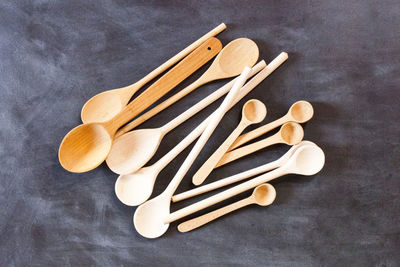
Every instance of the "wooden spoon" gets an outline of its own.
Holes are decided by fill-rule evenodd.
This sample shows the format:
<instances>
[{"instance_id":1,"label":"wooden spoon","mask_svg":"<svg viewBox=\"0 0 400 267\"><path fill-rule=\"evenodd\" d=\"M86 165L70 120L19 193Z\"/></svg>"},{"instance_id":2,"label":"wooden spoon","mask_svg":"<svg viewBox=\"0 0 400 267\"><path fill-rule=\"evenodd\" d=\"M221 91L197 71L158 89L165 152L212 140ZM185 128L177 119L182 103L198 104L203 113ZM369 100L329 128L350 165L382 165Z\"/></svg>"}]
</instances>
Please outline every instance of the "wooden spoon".
<instances>
[{"instance_id":1,"label":"wooden spoon","mask_svg":"<svg viewBox=\"0 0 400 267\"><path fill-rule=\"evenodd\" d=\"M154 164L148 167L145 167L129 175L121 175L117 180L115 186L115 192L120 201L125 204L131 206L135 206L140 204L147 200L151 196L156 178L162 169L167 165L180 153L195 140L199 137L209 123L210 119L215 115L216 110L200 124L176 146ZM238 102L262 81L268 76L287 59L287 53L282 53L269 64L254 77L242 87L239 94L231 105L230 108ZM257 67L258 63L253 69Z\"/></svg>"},{"instance_id":2,"label":"wooden spoon","mask_svg":"<svg viewBox=\"0 0 400 267\"><path fill-rule=\"evenodd\" d=\"M283 166L287 162L297 149L305 145L316 145L312 142L308 141L302 141L298 144L293 146L282 156L277 160L243 172L237 174L229 177L224 178L208 184L180 193L172 197L172 201L175 202L181 201L210 191L221 188L228 185L232 184L257 175L262 174L266 172L277 168Z\"/></svg>"},{"instance_id":3,"label":"wooden spoon","mask_svg":"<svg viewBox=\"0 0 400 267\"><path fill-rule=\"evenodd\" d=\"M208 39L218 34L226 28L226 24L222 23L211 31L206 34L176 55L154 70L136 83L125 87L106 91L96 95L87 101L84 105L81 111L81 118L84 123L97 122L104 122L110 120L126 106L133 94L139 90L143 86L160 74L175 64L199 46Z\"/></svg>"},{"instance_id":4,"label":"wooden spoon","mask_svg":"<svg viewBox=\"0 0 400 267\"><path fill-rule=\"evenodd\" d=\"M228 152L224 155L216 165L216 168L220 166L224 165L237 159L245 156L255 152L269 146L276 144L282 144L293 145L298 144L302 140L304 136L304 132L302 126L295 122L289 122L285 123L277 133L269 137L264 139L242 147L236 149Z\"/></svg>"},{"instance_id":5,"label":"wooden spoon","mask_svg":"<svg viewBox=\"0 0 400 267\"><path fill-rule=\"evenodd\" d=\"M311 104L306 101L302 100L293 104L290 108L287 114L279 119L260 127L238 137L228 150L228 152L262 135L263 134L268 132L282 125L287 122L292 122L303 123L309 121L313 116L313 108Z\"/></svg>"},{"instance_id":6,"label":"wooden spoon","mask_svg":"<svg viewBox=\"0 0 400 267\"><path fill-rule=\"evenodd\" d=\"M182 98L194 90L202 85L215 80L232 77L239 75L245 66L253 66L257 61L259 54L259 50L255 42L247 38L240 38L234 40L227 44L217 56L210 67L208 69L201 77L191 84L155 107L148 111L120 129L117 134L117 137L131 130Z\"/></svg>"},{"instance_id":7,"label":"wooden spoon","mask_svg":"<svg viewBox=\"0 0 400 267\"><path fill-rule=\"evenodd\" d=\"M112 171L118 174L128 174L136 171L147 163L156 152L164 136L173 129L225 94L231 89L236 79L235 79L211 94L165 125L159 128L134 130L123 135L115 139L110 152L106 160L107 164ZM252 69L251 76L255 74L265 66L265 62L263 60Z\"/></svg>"},{"instance_id":8,"label":"wooden spoon","mask_svg":"<svg viewBox=\"0 0 400 267\"><path fill-rule=\"evenodd\" d=\"M136 230L143 236L149 238L154 238L159 237L165 233L169 227L169 223L201 210L215 204L267 182L280 176L288 174L313 175L319 172L322 168L325 162L325 157L323 151L317 146L309 145L311 146L303 146L294 153L288 162L281 167L226 190L217 194L186 207L172 213L169 212L170 204L170 199L166 198L159 198L161 195L151 200L146 202L137 208L133 219Z\"/></svg>"},{"instance_id":9,"label":"wooden spoon","mask_svg":"<svg viewBox=\"0 0 400 267\"><path fill-rule=\"evenodd\" d=\"M231 212L252 204L256 204L260 206L267 206L273 203L276 197L276 190L271 184L265 183L256 187L253 191L252 195L246 198L226 206L192 219L184 222L178 225L178 230L181 232L187 232L193 230L210 222Z\"/></svg>"},{"instance_id":10,"label":"wooden spoon","mask_svg":"<svg viewBox=\"0 0 400 267\"><path fill-rule=\"evenodd\" d=\"M238 125L234 130L228 137L220 146L207 160L199 169L194 175L192 179L193 184L198 185L203 183L227 150L234 141L243 131L247 127L253 124L258 123L265 119L267 113L267 109L264 104L260 101L255 99L251 99L245 103L242 109L242 116L241 120Z\"/></svg>"},{"instance_id":11,"label":"wooden spoon","mask_svg":"<svg viewBox=\"0 0 400 267\"><path fill-rule=\"evenodd\" d=\"M112 119L101 123L91 123L79 125L73 129L66 135L61 143L59 150L59 160L62 166L67 170L73 172L84 172L93 169L102 163L105 159L110 151L114 135L119 128L152 104L164 95L181 81L183 77L187 77L187 73L192 73L215 55L221 48L221 42L217 39L213 37L205 42L148 88L136 98Z\"/></svg>"}]
</instances>

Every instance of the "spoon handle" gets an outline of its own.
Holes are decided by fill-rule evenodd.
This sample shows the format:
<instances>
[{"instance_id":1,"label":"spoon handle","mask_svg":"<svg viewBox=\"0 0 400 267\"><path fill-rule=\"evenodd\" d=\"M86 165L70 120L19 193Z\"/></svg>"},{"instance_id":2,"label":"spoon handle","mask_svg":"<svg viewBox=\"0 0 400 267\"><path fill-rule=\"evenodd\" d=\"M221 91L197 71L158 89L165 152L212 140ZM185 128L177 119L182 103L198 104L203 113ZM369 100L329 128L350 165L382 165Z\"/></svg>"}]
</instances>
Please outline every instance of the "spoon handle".
<instances>
[{"instance_id":1,"label":"spoon handle","mask_svg":"<svg viewBox=\"0 0 400 267\"><path fill-rule=\"evenodd\" d=\"M248 125L248 123L247 123L242 119L239 124L223 143L214 152L198 170L194 175L192 179L193 184L198 185L202 184L212 171L221 158L225 155L224 154L232 143Z\"/></svg>"},{"instance_id":2,"label":"spoon handle","mask_svg":"<svg viewBox=\"0 0 400 267\"><path fill-rule=\"evenodd\" d=\"M176 211L168 215L164 221L164 223L170 223L186 216L194 213L208 207L232 197L255 187L261 184L286 174L289 172L284 168L286 167L281 167L242 183L212 196L190 205L186 207Z\"/></svg>"},{"instance_id":3,"label":"spoon handle","mask_svg":"<svg viewBox=\"0 0 400 267\"><path fill-rule=\"evenodd\" d=\"M178 225L178 230L181 232L187 232L193 230L210 222L216 220L216 219L241 208L254 203L252 196L243 199L236 202L200 216L184 222Z\"/></svg>"},{"instance_id":4,"label":"spoon handle","mask_svg":"<svg viewBox=\"0 0 400 267\"><path fill-rule=\"evenodd\" d=\"M268 137L264 139L245 146L236 149L228 152L225 154L223 156L216 165L215 168L219 167L235 160L255 152L269 146L282 142L282 140L280 136L280 131L272 136Z\"/></svg>"},{"instance_id":5,"label":"spoon handle","mask_svg":"<svg viewBox=\"0 0 400 267\"><path fill-rule=\"evenodd\" d=\"M245 68L222 103L215 112L209 120L207 125L204 131L199 138L183 163L166 189L170 193L170 197L172 197L176 189L183 178L197 157L219 123L222 118L228 110L238 94L241 88L250 74L251 68L245 66Z\"/></svg>"},{"instance_id":6,"label":"spoon handle","mask_svg":"<svg viewBox=\"0 0 400 267\"><path fill-rule=\"evenodd\" d=\"M173 196L172 199L173 202L178 202L198 195L232 184L243 180L253 176L261 174L279 167L281 166L281 160L279 159L274 161L260 166L243 172L237 174L202 186L189 190Z\"/></svg>"},{"instance_id":7,"label":"spoon handle","mask_svg":"<svg viewBox=\"0 0 400 267\"><path fill-rule=\"evenodd\" d=\"M107 122L111 128L116 130L148 107L168 92L178 84L189 76L216 55L222 48L221 42L216 37L211 37L195 50L155 82L137 97L118 114L114 118Z\"/></svg>"}]
</instances>

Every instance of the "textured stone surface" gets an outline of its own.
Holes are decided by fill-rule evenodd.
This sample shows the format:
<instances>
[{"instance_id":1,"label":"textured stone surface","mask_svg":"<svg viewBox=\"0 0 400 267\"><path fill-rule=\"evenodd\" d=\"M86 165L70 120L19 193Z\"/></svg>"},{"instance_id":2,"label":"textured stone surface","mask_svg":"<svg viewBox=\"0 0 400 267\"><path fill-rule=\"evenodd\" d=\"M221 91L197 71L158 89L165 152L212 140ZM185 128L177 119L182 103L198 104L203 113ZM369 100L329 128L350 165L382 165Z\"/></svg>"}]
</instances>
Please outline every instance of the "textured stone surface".
<instances>
[{"instance_id":1,"label":"textured stone surface","mask_svg":"<svg viewBox=\"0 0 400 267\"><path fill-rule=\"evenodd\" d=\"M400 262L400 145L399 141L400 125L398 121L400 97L400 6L398 1L132 1L115 0L58 1L37 0L33 1L1 1L0 6L0 238L0 266L118 266L136 263L146 266L217 266L234 264L258 266L398 266ZM114 184L117 177L104 164L89 173L73 174L64 171L57 161L57 149L67 131L80 123L80 109L86 100L103 90L121 87L136 81L221 22L227 23L228 29L218 36L225 45L234 38L248 37L256 41L260 49L260 57L268 62L282 51L289 52L289 60L227 115L180 186L178 192L192 188L191 176L200 165L227 136L239 120L242 103L251 97L263 100L269 109L266 122L284 115L293 102L303 99L310 101L315 109L315 117L305 127L305 138L319 144L326 153L326 166L317 176L309 177L290 175L272 182L278 193L276 201L271 207L248 207L190 233L180 235L174 222L163 238L148 241L137 234L132 224L132 216L135 210L120 203L114 194ZM275 145L213 172L207 181L212 181L276 159L289 148ZM225 83L221 80L202 87L141 127L159 127ZM166 153L217 106L217 102L166 136L152 162ZM166 186L188 153L187 149L159 175L153 196L159 194ZM193 81L206 69L207 65L179 86L177 90ZM202 197L172 205L173 211ZM226 204L250 194L246 192Z\"/></svg>"}]
</instances>

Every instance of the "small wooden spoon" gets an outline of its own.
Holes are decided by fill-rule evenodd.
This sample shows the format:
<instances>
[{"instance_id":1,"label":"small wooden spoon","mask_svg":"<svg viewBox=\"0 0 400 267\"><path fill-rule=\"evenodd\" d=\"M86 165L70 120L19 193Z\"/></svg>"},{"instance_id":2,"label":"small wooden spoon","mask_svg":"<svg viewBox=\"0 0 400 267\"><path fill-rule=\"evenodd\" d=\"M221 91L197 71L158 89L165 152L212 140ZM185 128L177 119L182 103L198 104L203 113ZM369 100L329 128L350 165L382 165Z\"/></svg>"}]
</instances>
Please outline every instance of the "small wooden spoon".
<instances>
[{"instance_id":1,"label":"small wooden spoon","mask_svg":"<svg viewBox=\"0 0 400 267\"><path fill-rule=\"evenodd\" d=\"M193 230L210 222L231 212L252 204L256 204L260 206L267 206L273 203L276 197L276 190L271 184L265 183L256 187L253 191L252 195L246 198L211 212L207 213L203 215L184 222L178 225L178 230L181 232L187 232Z\"/></svg>"},{"instance_id":2,"label":"small wooden spoon","mask_svg":"<svg viewBox=\"0 0 400 267\"><path fill-rule=\"evenodd\" d=\"M84 172L93 169L102 163L105 159L110 151L114 135L119 128L148 107L154 102L163 96L180 82L183 76L187 78L187 72L192 73L215 55L221 49L222 45L218 39L212 37L195 50L137 97L112 119L101 123L91 123L79 125L70 131L64 138L61 143L59 150L59 160L62 166L67 170L73 172Z\"/></svg>"},{"instance_id":3,"label":"small wooden spoon","mask_svg":"<svg viewBox=\"0 0 400 267\"><path fill-rule=\"evenodd\" d=\"M306 122L312 118L314 113L312 105L306 101L302 100L293 104L290 108L287 114L282 117L281 118L251 131L238 137L228 150L228 152L248 142L249 141L254 139L280 126L287 122L293 122L302 123Z\"/></svg>"},{"instance_id":4,"label":"small wooden spoon","mask_svg":"<svg viewBox=\"0 0 400 267\"><path fill-rule=\"evenodd\" d=\"M247 38L240 38L234 40L227 44L217 56L210 67L208 69L201 77L191 84L166 100L123 127L118 131L117 136L119 136L131 130L176 102L200 86L215 80L227 78L236 76L240 74L244 67L248 66L251 67L256 63L259 55L259 50L257 44L253 41Z\"/></svg>"},{"instance_id":5,"label":"small wooden spoon","mask_svg":"<svg viewBox=\"0 0 400 267\"><path fill-rule=\"evenodd\" d=\"M121 88L106 91L96 95L87 101L84 105L81 111L81 118L83 123L98 122L104 122L110 120L116 115L127 105L133 94L139 90L143 86L160 74L175 64L199 46L208 39L218 34L226 28L226 24L222 23L211 31L206 34L186 48L170 59L137 82L131 85Z\"/></svg>"},{"instance_id":6,"label":"small wooden spoon","mask_svg":"<svg viewBox=\"0 0 400 267\"><path fill-rule=\"evenodd\" d=\"M304 132L302 127L300 124L293 122L285 123L277 133L269 137L264 139L228 152L224 155L216 165L218 167L226 164L237 159L245 156L272 145L282 143L282 144L293 145L298 144L302 140L304 136Z\"/></svg>"},{"instance_id":7,"label":"small wooden spoon","mask_svg":"<svg viewBox=\"0 0 400 267\"><path fill-rule=\"evenodd\" d=\"M128 174L136 171L143 166L150 160L157 150L164 136L169 132L210 104L228 92L231 88L236 79L234 79L223 87L217 90L184 112L174 119L163 126L158 128L142 129L131 131L115 139L110 152L106 160L108 167L114 172L118 174ZM264 67L265 67L265 62L263 61L253 67L251 75L253 75Z\"/></svg>"},{"instance_id":8,"label":"small wooden spoon","mask_svg":"<svg viewBox=\"0 0 400 267\"><path fill-rule=\"evenodd\" d=\"M241 120L236 128L220 146L207 160L199 169L194 175L192 179L193 184L199 185L205 181L205 180L215 167L224 154L237 137L242 133L245 128L253 124L259 123L265 119L267 113L267 109L264 104L260 101L255 99L251 99L245 103L242 109L242 116Z\"/></svg>"}]
</instances>

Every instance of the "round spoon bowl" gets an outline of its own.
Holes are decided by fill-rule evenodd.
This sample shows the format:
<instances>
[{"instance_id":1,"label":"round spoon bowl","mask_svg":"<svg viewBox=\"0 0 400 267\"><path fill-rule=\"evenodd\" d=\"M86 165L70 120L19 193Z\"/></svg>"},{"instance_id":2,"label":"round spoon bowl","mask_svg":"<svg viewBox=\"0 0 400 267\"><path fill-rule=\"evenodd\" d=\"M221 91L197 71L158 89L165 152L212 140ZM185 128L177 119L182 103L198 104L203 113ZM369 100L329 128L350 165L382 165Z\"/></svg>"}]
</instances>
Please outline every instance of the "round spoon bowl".
<instances>
[{"instance_id":1,"label":"round spoon bowl","mask_svg":"<svg viewBox=\"0 0 400 267\"><path fill-rule=\"evenodd\" d=\"M245 66L253 66L257 60L259 56L259 50L257 44L253 41L247 38L238 38L229 43L220 53L217 57L218 57L219 61L219 68L225 73L229 74L229 76L234 76L240 74ZM234 59L231 55L235 55Z\"/></svg>"},{"instance_id":2,"label":"round spoon bowl","mask_svg":"<svg viewBox=\"0 0 400 267\"><path fill-rule=\"evenodd\" d=\"M297 102L292 105L289 111L290 115L296 120L296 122L302 123L306 122L312 118L314 113L313 107L312 106L309 102L302 100Z\"/></svg>"},{"instance_id":3,"label":"round spoon bowl","mask_svg":"<svg viewBox=\"0 0 400 267\"><path fill-rule=\"evenodd\" d=\"M293 145L298 144L302 140L304 136L304 132L303 129L300 124L293 122L288 122L290 123L285 123L281 128L280 132L282 140L287 144L289 145Z\"/></svg>"},{"instance_id":4,"label":"round spoon bowl","mask_svg":"<svg viewBox=\"0 0 400 267\"><path fill-rule=\"evenodd\" d=\"M118 89L106 91L95 96L88 100L84 105L81 111L81 118L83 123L96 122L103 122L107 121L111 119L121 111L125 105L122 103L120 95L116 94ZM101 120L98 119L101 118Z\"/></svg>"},{"instance_id":5,"label":"round spoon bowl","mask_svg":"<svg viewBox=\"0 0 400 267\"><path fill-rule=\"evenodd\" d=\"M162 235L166 232L169 227L169 224L165 224L164 221L169 214L170 206L170 199L166 199L162 194L148 201L138 207L133 217L133 221L135 228L139 234L145 237L150 238L156 238Z\"/></svg>"},{"instance_id":6,"label":"round spoon bowl","mask_svg":"<svg viewBox=\"0 0 400 267\"><path fill-rule=\"evenodd\" d=\"M325 161L325 157L324 153L322 149L315 145L306 145L300 148L295 154L298 154L294 158L295 162L294 163L298 174L307 175L313 175L319 172L323 168Z\"/></svg>"},{"instance_id":7,"label":"round spoon bowl","mask_svg":"<svg viewBox=\"0 0 400 267\"><path fill-rule=\"evenodd\" d=\"M254 123L258 123L265 119L265 118L267 114L267 108L261 101L254 99L247 101L244 106L242 112L242 116L246 118L249 122Z\"/></svg>"},{"instance_id":8,"label":"round spoon bowl","mask_svg":"<svg viewBox=\"0 0 400 267\"><path fill-rule=\"evenodd\" d=\"M268 184L263 184L258 186L254 189L253 194L252 194L257 204L261 206L266 206L272 204L276 197L276 191L274 187L272 185Z\"/></svg>"},{"instance_id":9,"label":"round spoon bowl","mask_svg":"<svg viewBox=\"0 0 400 267\"><path fill-rule=\"evenodd\" d=\"M85 172L94 168L101 164L103 162L111 148L112 140L111 136L101 124L93 123L83 124L78 126L73 129L66 135L61 143L59 150L59 161L64 168L69 171L78 173Z\"/></svg>"},{"instance_id":10,"label":"round spoon bowl","mask_svg":"<svg viewBox=\"0 0 400 267\"><path fill-rule=\"evenodd\" d=\"M141 204L147 200L151 195L153 190L154 182L154 175L148 171L151 170L147 167L141 169L134 173L126 175L119 176L115 184L115 193L118 199L124 204L130 206L136 206Z\"/></svg>"},{"instance_id":11,"label":"round spoon bowl","mask_svg":"<svg viewBox=\"0 0 400 267\"><path fill-rule=\"evenodd\" d=\"M118 174L129 174L134 172L141 168L155 154L163 136L163 135L159 128L153 129L145 129L135 130L122 135L115 139L109 154L106 160L108 167L114 172Z\"/></svg>"}]
</instances>

